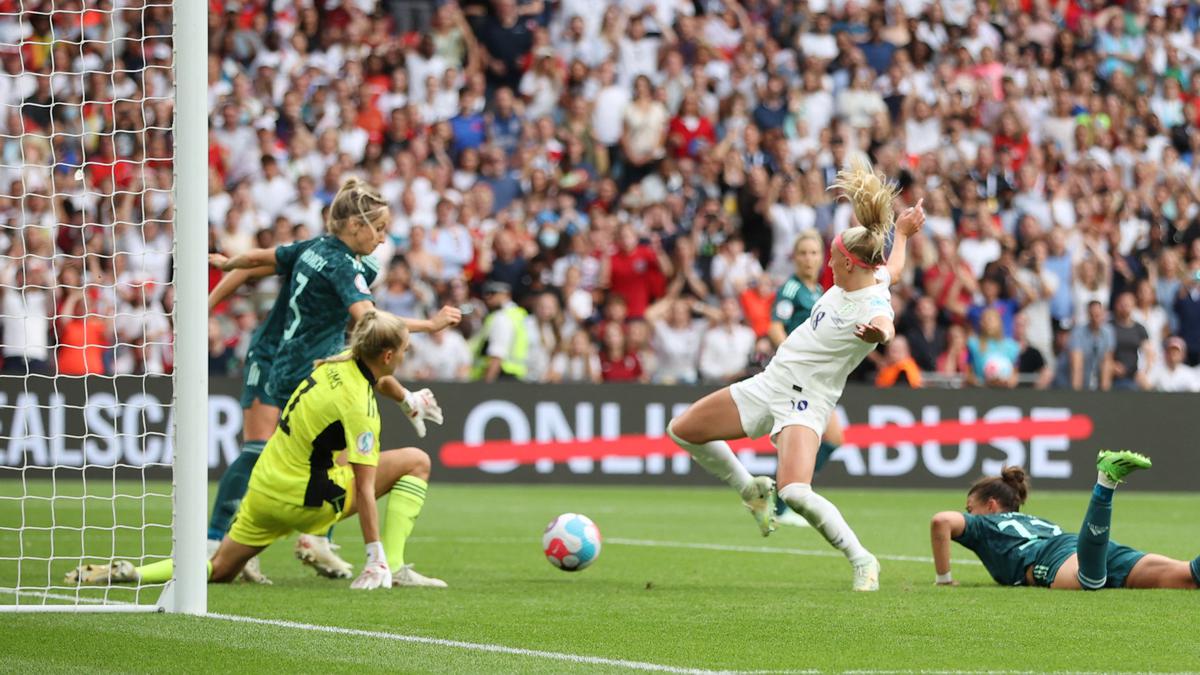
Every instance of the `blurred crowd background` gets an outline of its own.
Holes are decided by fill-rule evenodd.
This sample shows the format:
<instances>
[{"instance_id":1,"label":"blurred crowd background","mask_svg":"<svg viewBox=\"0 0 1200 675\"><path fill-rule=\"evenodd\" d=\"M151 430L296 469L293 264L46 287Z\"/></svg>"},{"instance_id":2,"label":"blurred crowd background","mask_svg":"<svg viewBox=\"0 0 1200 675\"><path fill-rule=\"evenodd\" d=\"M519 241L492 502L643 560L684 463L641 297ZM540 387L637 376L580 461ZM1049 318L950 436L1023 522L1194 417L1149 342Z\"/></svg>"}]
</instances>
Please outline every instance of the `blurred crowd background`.
<instances>
[{"instance_id":1,"label":"blurred crowd background","mask_svg":"<svg viewBox=\"0 0 1200 675\"><path fill-rule=\"evenodd\" d=\"M1187 2L1046 0L609 0L210 0L209 27L209 247L228 255L322 235L324 211L344 178L358 174L379 188L393 207L388 241L375 252L383 270L373 291L380 307L405 316L428 316L447 303L464 309L461 329L416 339L403 375L411 379L511 378L537 382L730 382L757 371L771 357L776 294L792 275L794 242L811 229L826 243L853 223L851 209L827 188L850 152L864 152L901 187L900 208L924 199L926 231L909 242L907 267L893 293L900 337L866 361L854 378L884 386L973 386L1200 391L1200 9ZM170 369L171 157L170 42L170 8L145 1L57 3L55 16L30 12L0 24L0 197L5 369L85 373L163 372ZM210 372L237 375L253 330L274 301L279 281L269 277L217 308L210 323ZM0 18L38 4L0 0Z\"/></svg>"}]
</instances>

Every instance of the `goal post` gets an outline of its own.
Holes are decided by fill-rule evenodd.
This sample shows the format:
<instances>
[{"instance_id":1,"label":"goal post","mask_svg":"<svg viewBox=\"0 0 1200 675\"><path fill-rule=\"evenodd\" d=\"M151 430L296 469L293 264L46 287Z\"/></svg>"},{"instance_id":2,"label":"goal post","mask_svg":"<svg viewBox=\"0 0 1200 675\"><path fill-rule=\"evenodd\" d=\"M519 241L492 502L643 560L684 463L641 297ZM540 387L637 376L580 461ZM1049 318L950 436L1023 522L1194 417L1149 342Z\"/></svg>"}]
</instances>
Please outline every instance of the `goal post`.
<instances>
[{"instance_id":1,"label":"goal post","mask_svg":"<svg viewBox=\"0 0 1200 675\"><path fill-rule=\"evenodd\" d=\"M188 0L16 0L0 3L0 230L0 568L0 612L206 612L207 415L207 2ZM175 558L174 578L166 584L135 583L77 584L67 574L78 566L124 560L139 565Z\"/></svg>"},{"instance_id":2,"label":"goal post","mask_svg":"<svg viewBox=\"0 0 1200 675\"><path fill-rule=\"evenodd\" d=\"M207 511L207 420L208 398L207 343L208 330L207 283L208 222L207 217L207 29L207 2L177 0L174 7L175 139L176 270L177 286L175 318L177 353L174 387L176 410L173 514L175 579L164 604L168 611L201 615L207 611L206 515Z\"/></svg>"}]
</instances>

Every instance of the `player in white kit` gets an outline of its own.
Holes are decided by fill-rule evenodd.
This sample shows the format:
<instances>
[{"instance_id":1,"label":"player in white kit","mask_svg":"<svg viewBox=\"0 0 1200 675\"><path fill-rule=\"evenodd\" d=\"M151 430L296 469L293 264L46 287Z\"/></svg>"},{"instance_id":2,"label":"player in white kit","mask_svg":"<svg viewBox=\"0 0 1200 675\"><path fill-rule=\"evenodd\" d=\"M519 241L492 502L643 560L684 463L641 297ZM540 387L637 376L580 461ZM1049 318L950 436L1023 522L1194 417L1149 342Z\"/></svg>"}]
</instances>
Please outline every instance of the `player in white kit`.
<instances>
[{"instance_id":1,"label":"player in white kit","mask_svg":"<svg viewBox=\"0 0 1200 675\"><path fill-rule=\"evenodd\" d=\"M792 331L762 373L705 396L669 423L667 433L677 445L687 450L700 465L738 491L766 537L773 529L776 496L807 520L836 548L844 553L854 568L853 590L878 590L879 563L861 544L834 504L813 491L811 485L820 438L842 393L847 377L876 345L889 342L895 334L889 288L893 274L899 274L904 264L904 238L920 230L925 218L921 203L903 212L894 224L899 236L889 259L885 260L886 238L893 225L894 188L861 157L854 157L835 181L851 202L858 224L834 238L830 261L835 283L816 303L808 320ZM734 455L726 440L745 437L756 438L768 433L778 452L778 494L770 477L752 477Z\"/></svg>"}]
</instances>

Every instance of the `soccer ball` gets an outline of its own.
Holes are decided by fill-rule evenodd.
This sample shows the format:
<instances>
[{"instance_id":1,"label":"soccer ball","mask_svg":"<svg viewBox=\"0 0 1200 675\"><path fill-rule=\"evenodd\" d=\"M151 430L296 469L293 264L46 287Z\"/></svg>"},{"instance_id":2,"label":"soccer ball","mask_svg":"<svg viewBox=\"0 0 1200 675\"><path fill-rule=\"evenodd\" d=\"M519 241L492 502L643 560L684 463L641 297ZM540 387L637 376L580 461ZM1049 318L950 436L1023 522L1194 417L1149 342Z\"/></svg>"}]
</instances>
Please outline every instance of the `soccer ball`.
<instances>
[{"instance_id":1,"label":"soccer ball","mask_svg":"<svg viewBox=\"0 0 1200 675\"><path fill-rule=\"evenodd\" d=\"M601 536L597 527L593 521L584 515L572 513L565 513L552 520L544 531L543 546L544 553L551 564L564 571L579 571L591 565L599 556L601 549Z\"/></svg>"}]
</instances>

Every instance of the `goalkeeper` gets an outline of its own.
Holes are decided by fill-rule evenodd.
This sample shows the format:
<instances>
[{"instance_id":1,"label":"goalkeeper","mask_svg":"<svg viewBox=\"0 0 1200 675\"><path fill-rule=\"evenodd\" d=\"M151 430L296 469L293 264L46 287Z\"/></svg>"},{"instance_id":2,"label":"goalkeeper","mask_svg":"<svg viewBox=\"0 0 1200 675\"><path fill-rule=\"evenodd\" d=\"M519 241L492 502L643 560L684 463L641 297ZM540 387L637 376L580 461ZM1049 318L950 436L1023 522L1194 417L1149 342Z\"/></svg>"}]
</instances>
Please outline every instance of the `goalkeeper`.
<instances>
[{"instance_id":1,"label":"goalkeeper","mask_svg":"<svg viewBox=\"0 0 1200 675\"><path fill-rule=\"evenodd\" d=\"M248 561L272 543L295 531L321 535L337 522L357 512L366 549L366 565L350 587L363 590L394 586L446 587L445 582L419 574L404 562L405 544L424 503L431 461L424 451L411 447L380 452L379 437L381 424L374 392L378 379L389 376L402 360L410 336L403 320L383 311L364 312L352 334L350 350L320 362L288 399L278 424L253 470L247 492L238 509L232 527L208 565L210 582L234 581ZM172 559L137 567L126 561L84 566L67 575L68 583L167 582L173 575ZM431 394L418 396L423 418L441 422L441 412ZM381 532L376 499L391 494Z\"/></svg>"},{"instance_id":2,"label":"goalkeeper","mask_svg":"<svg viewBox=\"0 0 1200 675\"><path fill-rule=\"evenodd\" d=\"M254 334L245 365L242 401L244 416L242 452L221 477L209 527L210 554L228 530L263 446L273 431L286 398L311 370L312 360L340 350L346 314L356 315L374 307L367 290L379 270L370 254L385 235L390 210L376 192L360 180L350 179L344 183L330 206L329 227L332 235L272 249L255 249L232 259L212 254L209 261L221 269L232 270L209 295L210 309L250 279L275 274L283 276L284 284L265 322ZM296 556L326 577L349 578L353 568L336 554L326 537L302 535L296 544ZM416 416L411 393L406 401L403 387L390 375L380 379L377 388L383 395L396 399L417 428L418 435L424 437L424 420ZM459 312L445 307L434 320L404 319L410 332L436 331L458 322ZM269 396L267 387L280 351L286 351L291 376L277 387L282 396ZM242 573L249 582L270 583L252 559ZM329 334L314 338L318 326Z\"/></svg>"}]
</instances>

